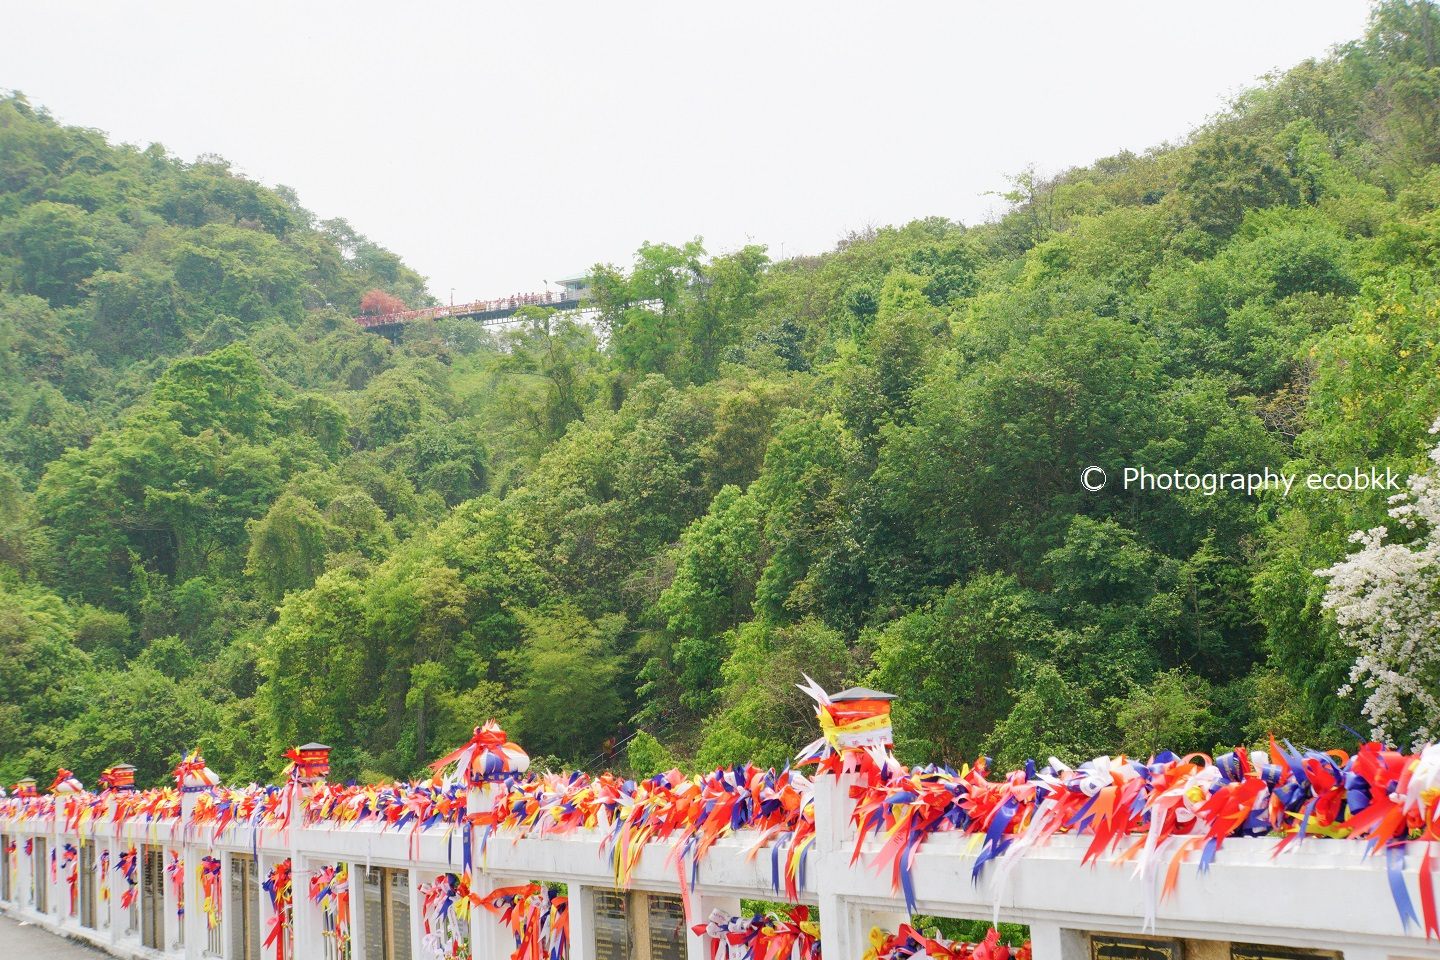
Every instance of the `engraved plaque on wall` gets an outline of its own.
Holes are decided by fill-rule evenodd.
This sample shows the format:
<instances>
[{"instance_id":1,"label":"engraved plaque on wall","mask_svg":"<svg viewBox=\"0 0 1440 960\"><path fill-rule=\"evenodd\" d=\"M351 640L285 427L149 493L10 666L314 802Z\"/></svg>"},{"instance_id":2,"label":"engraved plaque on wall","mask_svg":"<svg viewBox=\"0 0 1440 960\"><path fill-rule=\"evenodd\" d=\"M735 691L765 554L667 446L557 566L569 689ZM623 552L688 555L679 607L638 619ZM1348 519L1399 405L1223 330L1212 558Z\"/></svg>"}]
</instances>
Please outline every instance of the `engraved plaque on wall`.
<instances>
[{"instance_id":1,"label":"engraved plaque on wall","mask_svg":"<svg viewBox=\"0 0 1440 960\"><path fill-rule=\"evenodd\" d=\"M687 942L688 928L685 922L683 901L678 897L650 893L647 898L649 945L649 960L685 960L687 953Z\"/></svg>"},{"instance_id":2,"label":"engraved plaque on wall","mask_svg":"<svg viewBox=\"0 0 1440 960\"><path fill-rule=\"evenodd\" d=\"M1260 944L1232 943L1231 948L1231 960L1340 960L1340 951L1323 951L1271 946Z\"/></svg>"},{"instance_id":3,"label":"engraved plaque on wall","mask_svg":"<svg viewBox=\"0 0 1440 960\"><path fill-rule=\"evenodd\" d=\"M1098 934L1090 934L1091 960L1183 960L1179 941Z\"/></svg>"},{"instance_id":4,"label":"engraved plaque on wall","mask_svg":"<svg viewBox=\"0 0 1440 960\"><path fill-rule=\"evenodd\" d=\"M591 893L594 905L594 947L596 960L630 960L631 948L629 899L625 893L596 890Z\"/></svg>"}]
</instances>

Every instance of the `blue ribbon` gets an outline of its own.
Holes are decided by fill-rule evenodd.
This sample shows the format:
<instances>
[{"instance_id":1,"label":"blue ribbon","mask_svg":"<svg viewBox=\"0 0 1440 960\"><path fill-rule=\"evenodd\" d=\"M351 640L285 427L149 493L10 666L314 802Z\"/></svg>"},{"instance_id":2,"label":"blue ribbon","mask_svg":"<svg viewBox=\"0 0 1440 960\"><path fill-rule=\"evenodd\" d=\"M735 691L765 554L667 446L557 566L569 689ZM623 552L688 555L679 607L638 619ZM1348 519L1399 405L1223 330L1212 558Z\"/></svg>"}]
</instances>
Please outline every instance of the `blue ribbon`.
<instances>
[{"instance_id":1,"label":"blue ribbon","mask_svg":"<svg viewBox=\"0 0 1440 960\"><path fill-rule=\"evenodd\" d=\"M1407 932L1412 921L1418 928L1421 923L1407 889L1404 876L1405 856L1405 846L1403 842L1386 845L1387 873L1390 890L1402 923L1402 928Z\"/></svg>"}]
</instances>

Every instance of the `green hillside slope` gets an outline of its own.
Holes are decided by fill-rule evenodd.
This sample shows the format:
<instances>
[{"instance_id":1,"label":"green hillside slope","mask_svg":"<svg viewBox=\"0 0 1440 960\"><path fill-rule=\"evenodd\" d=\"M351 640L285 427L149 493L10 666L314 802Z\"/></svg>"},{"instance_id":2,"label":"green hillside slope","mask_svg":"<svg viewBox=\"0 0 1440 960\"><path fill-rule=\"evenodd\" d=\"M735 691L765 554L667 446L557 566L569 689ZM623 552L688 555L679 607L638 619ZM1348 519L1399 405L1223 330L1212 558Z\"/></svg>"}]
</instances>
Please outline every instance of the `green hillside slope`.
<instances>
[{"instance_id":1,"label":"green hillside slope","mask_svg":"<svg viewBox=\"0 0 1440 960\"><path fill-rule=\"evenodd\" d=\"M1004 217L969 227L939 217L851 236L826 255L771 262L760 247L709 256L698 242L643 245L628 268L596 267L594 325L535 311L503 334L452 321L412 328L399 345L355 329L349 318L372 287L420 304L423 280L340 221L317 223L288 191L259 187L214 160L188 164L58 123L17 95L0 102L0 777L66 764L89 782L102 765L128 759L152 780L195 741L226 776L262 776L290 743L326 740L342 775L407 774L495 714L532 753L653 770L671 763L782 762L813 734L800 671L831 687L860 682L894 691L901 756L919 760L1206 748L1281 734L1327 747L1370 722L1361 693L1337 697L1362 651L1323 608L1325 568L1348 554L1350 533L1385 522L1388 491L1125 491L1123 467L1195 474L1423 469L1440 401L1440 15L1432 2L1377 5L1367 36L1255 87L1183 143L1111 157L1052 178L1021 174ZM1403 700L1394 737L1440 728L1422 697ZM1102 492L1079 483L1088 464L1110 472Z\"/></svg>"}]
</instances>

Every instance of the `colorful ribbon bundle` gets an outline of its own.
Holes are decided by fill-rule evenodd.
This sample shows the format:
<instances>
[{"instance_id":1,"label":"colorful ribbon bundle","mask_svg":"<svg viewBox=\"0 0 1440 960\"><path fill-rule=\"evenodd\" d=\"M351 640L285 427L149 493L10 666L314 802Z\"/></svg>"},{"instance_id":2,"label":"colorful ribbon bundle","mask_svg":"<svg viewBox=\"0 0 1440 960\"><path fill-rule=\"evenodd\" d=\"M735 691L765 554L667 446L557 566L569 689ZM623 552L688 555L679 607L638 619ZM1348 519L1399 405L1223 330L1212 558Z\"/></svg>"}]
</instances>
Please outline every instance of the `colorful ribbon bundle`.
<instances>
[{"instance_id":1,"label":"colorful ribbon bundle","mask_svg":"<svg viewBox=\"0 0 1440 960\"><path fill-rule=\"evenodd\" d=\"M49 795L41 796L37 795L25 796L21 795L0 800L0 817L21 824L33 821L46 821L53 822L56 810L55 798Z\"/></svg>"},{"instance_id":2,"label":"colorful ribbon bundle","mask_svg":"<svg viewBox=\"0 0 1440 960\"><path fill-rule=\"evenodd\" d=\"M452 872L438 875L432 883L420 885L422 912L422 945L430 956L443 959L469 957L469 910L473 900L467 880Z\"/></svg>"},{"instance_id":3,"label":"colorful ribbon bundle","mask_svg":"<svg viewBox=\"0 0 1440 960\"><path fill-rule=\"evenodd\" d=\"M151 824L162 822L178 821L181 813L180 794L178 790L169 788L154 788L146 790L112 794L114 805L114 822L117 827L131 820L141 820Z\"/></svg>"},{"instance_id":4,"label":"colorful ribbon bundle","mask_svg":"<svg viewBox=\"0 0 1440 960\"><path fill-rule=\"evenodd\" d=\"M448 836L466 821L465 788L453 784L445 785L399 783L379 786L340 785L320 783L309 788L302 802L306 823L310 825L328 824L350 826L361 823L377 823L382 830L409 829L411 857L418 857L420 834L433 828L443 828ZM469 852L469 830L462 831L467 867Z\"/></svg>"},{"instance_id":5,"label":"colorful ribbon bundle","mask_svg":"<svg viewBox=\"0 0 1440 960\"><path fill-rule=\"evenodd\" d=\"M477 786L482 783L503 781L527 772L530 759L523 749L509 741L505 733L493 719L476 728L471 739L453 752L429 765L436 772L437 782L444 770L454 764L456 775L465 786Z\"/></svg>"},{"instance_id":6,"label":"colorful ribbon bundle","mask_svg":"<svg viewBox=\"0 0 1440 960\"><path fill-rule=\"evenodd\" d=\"M336 960L348 960L351 954L349 880L348 866L343 863L337 866L327 866L315 872L311 877L309 895L310 901L317 906L321 913L324 936L334 941L335 946L332 955Z\"/></svg>"},{"instance_id":7,"label":"colorful ribbon bundle","mask_svg":"<svg viewBox=\"0 0 1440 960\"><path fill-rule=\"evenodd\" d=\"M796 686L816 701L816 715L823 735L802 749L795 759L798 767L818 763L820 771L833 773L858 771L870 776L882 776L899 765L890 752L893 741L890 716L890 695L868 690L858 689L831 696L807 674L804 683Z\"/></svg>"},{"instance_id":8,"label":"colorful ribbon bundle","mask_svg":"<svg viewBox=\"0 0 1440 960\"><path fill-rule=\"evenodd\" d=\"M107 795L103 793L97 794L87 792L70 796L64 801L66 830L82 834L87 834L92 832L94 822L98 819L103 819L108 816L109 804Z\"/></svg>"},{"instance_id":9,"label":"colorful ribbon bundle","mask_svg":"<svg viewBox=\"0 0 1440 960\"><path fill-rule=\"evenodd\" d=\"M184 860L179 851L171 850L166 872L169 878L177 906L176 910L177 916L183 920L185 907L184 898Z\"/></svg>"},{"instance_id":10,"label":"colorful ribbon bundle","mask_svg":"<svg viewBox=\"0 0 1440 960\"><path fill-rule=\"evenodd\" d=\"M559 894L558 889L537 884L496 888L481 902L486 909L496 915L500 923L510 930L516 946L510 960L564 960L569 954L568 898Z\"/></svg>"},{"instance_id":11,"label":"colorful ribbon bundle","mask_svg":"<svg viewBox=\"0 0 1440 960\"><path fill-rule=\"evenodd\" d=\"M863 960L1031 960L1031 946L1028 940L1020 948L1012 948L1000 942L998 930L994 928L988 931L984 940L979 943L948 941L926 936L907 924L902 924L896 934L887 934L878 928L872 928L869 946Z\"/></svg>"},{"instance_id":12,"label":"colorful ribbon bundle","mask_svg":"<svg viewBox=\"0 0 1440 960\"><path fill-rule=\"evenodd\" d=\"M692 926L693 933L708 937L710 960L820 960L821 953L819 925L810 919L809 909L802 905L791 909L785 919L776 914L757 914L751 917L729 916L721 910L713 911L708 921Z\"/></svg>"},{"instance_id":13,"label":"colorful ribbon bundle","mask_svg":"<svg viewBox=\"0 0 1440 960\"><path fill-rule=\"evenodd\" d=\"M219 778L206 764L197 747L185 754L172 772L177 788L185 793L197 793L219 785Z\"/></svg>"},{"instance_id":14,"label":"colorful ribbon bundle","mask_svg":"<svg viewBox=\"0 0 1440 960\"><path fill-rule=\"evenodd\" d=\"M83 793L84 787L70 770L60 768L50 787L49 792L62 795Z\"/></svg>"},{"instance_id":15,"label":"colorful ribbon bundle","mask_svg":"<svg viewBox=\"0 0 1440 960\"><path fill-rule=\"evenodd\" d=\"M997 862L1001 883L1022 855L1062 831L1090 836L1084 862L1108 855L1120 863L1134 861L1137 874L1159 888L1160 900L1174 891L1182 862L1199 849L1199 870L1207 870L1228 837L1284 834L1279 849L1312 835L1366 839L1369 852L1386 851L1393 895L1404 926L1419 923L1401 875L1407 839L1440 840L1440 747L1433 745L1411 755L1368 743L1356 753L1304 751L1272 742L1269 753L1233 751L1212 760L1200 753L1181 757L1167 751L1143 761L1121 757L1098 757L1073 769L1055 759L1039 770L1031 763L999 780L989 780L987 760L957 772L947 767L922 767L871 780L859 788L853 817L860 830L851 862L859 860L868 838L880 838L872 862L889 873L913 912L916 898L911 876L914 855L925 838L935 832L958 831L981 840L971 877L978 880L988 863ZM1428 847L1420 871L1426 935L1440 933ZM1185 839L1168 854L1161 883L1162 849L1174 837ZM1156 897L1147 900L1147 925L1153 925Z\"/></svg>"},{"instance_id":16,"label":"colorful ribbon bundle","mask_svg":"<svg viewBox=\"0 0 1440 960\"><path fill-rule=\"evenodd\" d=\"M267 786L253 785L235 788L219 787L208 788L197 796L189 824L199 827L209 827L212 831L212 842L237 827L248 827L253 831L263 828L273 828L283 831L288 828L292 814L295 785Z\"/></svg>"},{"instance_id":17,"label":"colorful ribbon bundle","mask_svg":"<svg viewBox=\"0 0 1440 960\"><path fill-rule=\"evenodd\" d=\"M78 853L75 847L68 842L63 845L61 869L68 888L69 915L73 916L77 913L78 893Z\"/></svg>"},{"instance_id":18,"label":"colorful ribbon bundle","mask_svg":"<svg viewBox=\"0 0 1440 960\"><path fill-rule=\"evenodd\" d=\"M137 879L136 872L138 860L138 850L132 845L128 850L121 853L117 859L115 869L122 874L127 886L122 894L120 904L122 909L128 910L134 905L137 892Z\"/></svg>"},{"instance_id":19,"label":"colorful ribbon bundle","mask_svg":"<svg viewBox=\"0 0 1440 960\"><path fill-rule=\"evenodd\" d=\"M270 930L264 942L265 947L274 946L276 960L285 960L292 935L293 901L292 866L290 858L286 858L275 865L270 871L262 885L270 900L271 910Z\"/></svg>"},{"instance_id":20,"label":"colorful ribbon bundle","mask_svg":"<svg viewBox=\"0 0 1440 960\"><path fill-rule=\"evenodd\" d=\"M78 830L78 816L85 803L80 799L85 793L84 787L71 771L60 767L49 789L50 793L56 796L55 805L51 807L51 817L57 812L63 812L67 830Z\"/></svg>"},{"instance_id":21,"label":"colorful ribbon bundle","mask_svg":"<svg viewBox=\"0 0 1440 960\"><path fill-rule=\"evenodd\" d=\"M696 881L700 862L717 841L743 828L758 831L746 851L751 858L768 845L771 850L772 884L777 891L783 888L793 900L803 883L805 858L814 836L813 793L810 781L796 771L761 770L749 765L718 769L704 776L687 777L676 770L640 781L621 780L607 773L593 779L582 773L533 777L505 785L491 812L474 818L481 827L482 852L493 834L502 831L524 836L560 835L588 827L607 830L602 847L609 853L619 887L626 887L648 843L673 839L672 858L681 875L683 891ZM690 865L688 881L682 866L686 859Z\"/></svg>"},{"instance_id":22,"label":"colorful ribbon bundle","mask_svg":"<svg viewBox=\"0 0 1440 960\"><path fill-rule=\"evenodd\" d=\"M201 907L206 917L207 929L214 930L219 927L222 884L222 864L218 858L211 856L203 856L199 865L199 883L201 895Z\"/></svg>"},{"instance_id":23,"label":"colorful ribbon bundle","mask_svg":"<svg viewBox=\"0 0 1440 960\"><path fill-rule=\"evenodd\" d=\"M102 792L114 789L122 782L115 768L111 767L102 771L97 778L97 782Z\"/></svg>"},{"instance_id":24,"label":"colorful ribbon bundle","mask_svg":"<svg viewBox=\"0 0 1440 960\"><path fill-rule=\"evenodd\" d=\"M309 782L327 777L330 769L329 761L330 747L321 744L314 743L292 748L284 752L284 757L289 761L282 774L285 779L293 779Z\"/></svg>"},{"instance_id":25,"label":"colorful ribbon bundle","mask_svg":"<svg viewBox=\"0 0 1440 960\"><path fill-rule=\"evenodd\" d=\"M108 848L101 850L97 863L98 889L100 902L108 903L110 898L110 891L108 874L110 858L110 852Z\"/></svg>"},{"instance_id":26,"label":"colorful ribbon bundle","mask_svg":"<svg viewBox=\"0 0 1440 960\"><path fill-rule=\"evenodd\" d=\"M463 787L402 783L363 786L323 783L314 785L305 796L303 804L307 824L331 823L345 825L367 822L379 823L383 828L418 827L424 829L440 825L456 826L464 819L466 804Z\"/></svg>"}]
</instances>

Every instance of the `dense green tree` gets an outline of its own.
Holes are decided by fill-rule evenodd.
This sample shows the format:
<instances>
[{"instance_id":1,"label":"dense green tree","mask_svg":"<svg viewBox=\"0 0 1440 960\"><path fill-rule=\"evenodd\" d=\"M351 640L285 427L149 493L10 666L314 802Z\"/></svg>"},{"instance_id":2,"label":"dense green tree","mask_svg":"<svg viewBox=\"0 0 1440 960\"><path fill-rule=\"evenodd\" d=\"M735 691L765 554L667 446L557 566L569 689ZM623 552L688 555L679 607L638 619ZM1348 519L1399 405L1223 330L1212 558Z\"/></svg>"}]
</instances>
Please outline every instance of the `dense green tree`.
<instances>
[{"instance_id":1,"label":"dense green tree","mask_svg":"<svg viewBox=\"0 0 1440 960\"><path fill-rule=\"evenodd\" d=\"M218 725L215 707L203 699L185 695L183 684L150 665L137 664L123 670L93 674L77 684L84 692L84 708L59 732L47 757L49 767L63 764L85 772L92 778L109 765L123 761L134 765L139 783L162 782L187 750L201 742ZM208 748L206 758L228 773L228 756Z\"/></svg>"},{"instance_id":2,"label":"dense green tree","mask_svg":"<svg viewBox=\"0 0 1440 960\"><path fill-rule=\"evenodd\" d=\"M624 620L613 615L592 622L571 606L522 616L524 641L509 659L516 678L513 694L512 727L518 737L536 751L584 760L600 748L602 742L614 735L622 718L623 705L617 683L621 672L613 647Z\"/></svg>"},{"instance_id":3,"label":"dense green tree","mask_svg":"<svg viewBox=\"0 0 1440 960\"><path fill-rule=\"evenodd\" d=\"M704 728L704 736L695 760L702 767L749 762L781 768L791 760L797 749L818 736L813 701L795 686L802 675L809 675L828 690L843 689L855 676L854 658L840 633L811 618L781 627L761 618L737 629L731 652L723 668L722 706Z\"/></svg>"},{"instance_id":4,"label":"dense green tree","mask_svg":"<svg viewBox=\"0 0 1440 960\"><path fill-rule=\"evenodd\" d=\"M1374 468L1404 477L1423 466L1440 400L1440 192L1435 3L1380 0L1364 37L1264 81L1183 141L1053 174L1020 173L994 221L967 226L939 216L851 233L827 253L772 262L759 246L711 256L700 243L645 243L628 266L594 268L592 318L529 308L494 333L460 318L411 325L391 341L352 322L364 295L430 304L423 279L342 220L318 221L288 188L264 188L212 157L189 163L61 124L17 94L0 97L0 549L0 773L135 760L152 777L196 739L222 773L273 776L276 750L313 737L335 743L337 770L372 777L413 774L492 714L553 765L626 755L640 774L676 763L783 762L815 734L812 704L793 684L805 672L830 688L862 681L892 689L904 758L965 760L987 750L1000 762L1257 740L1270 730L1330 743L1361 720L1354 699L1335 696L1355 662L1325 606L1321 571L1348 556L1350 533L1386 522L1388 490L1312 490L1304 476ZM1254 495L1125 487L1125 467L1164 473L1294 472L1298 486ZM1079 471L1092 464L1110 472L1104 491L1084 490Z\"/></svg>"},{"instance_id":5,"label":"dense green tree","mask_svg":"<svg viewBox=\"0 0 1440 960\"><path fill-rule=\"evenodd\" d=\"M114 262L119 245L108 237L120 225L109 224L72 204L43 201L29 205L7 224L0 241L17 260L17 285L22 292L37 295L58 306L70 305L81 298L81 281Z\"/></svg>"},{"instance_id":6,"label":"dense green tree","mask_svg":"<svg viewBox=\"0 0 1440 960\"><path fill-rule=\"evenodd\" d=\"M677 555L674 579L657 603L657 612L664 618L682 708L702 716L718 705L720 670L727 654L725 633L748 618L763 556L759 506L733 487L725 487L712 502L709 513L686 529Z\"/></svg>"},{"instance_id":7,"label":"dense green tree","mask_svg":"<svg viewBox=\"0 0 1440 960\"><path fill-rule=\"evenodd\" d=\"M875 669L869 678L872 685L887 691L904 691L894 708L897 748L917 761L941 762L975 757L989 731L1010 712L1021 657L1045 655L1053 626L1040 610L1038 601L1008 576L982 574L951 590L933 604L911 612L881 629L873 639ZM964 684L964 710L954 709L958 684Z\"/></svg>"},{"instance_id":8,"label":"dense green tree","mask_svg":"<svg viewBox=\"0 0 1440 960\"><path fill-rule=\"evenodd\" d=\"M1203 680L1180 670L1158 673L1148 685L1134 689L1123 701L1113 701L1121 748L1132 756L1145 759L1164 749L1174 749L1173 744L1203 744L1213 739L1213 719L1210 712L1210 688Z\"/></svg>"},{"instance_id":9,"label":"dense green tree","mask_svg":"<svg viewBox=\"0 0 1440 960\"><path fill-rule=\"evenodd\" d=\"M245 572L256 579L260 594L271 603L278 603L289 591L308 588L323 570L329 542L332 537L330 525L314 504L303 497L287 492L277 499L263 518L253 523L250 529L250 544Z\"/></svg>"},{"instance_id":10,"label":"dense green tree","mask_svg":"<svg viewBox=\"0 0 1440 960\"><path fill-rule=\"evenodd\" d=\"M1068 681L1053 664L1031 661L1014 693L1014 705L1004 719L995 726L984 749L1000 770L1014 769L1031 757L1042 763L1053 757L1072 765L1114 750L1114 735L1102 709L1083 688Z\"/></svg>"},{"instance_id":11,"label":"dense green tree","mask_svg":"<svg viewBox=\"0 0 1440 960\"><path fill-rule=\"evenodd\" d=\"M4 777L22 775L26 754L53 739L53 732L47 725L67 716L75 702L68 686L88 669L90 657L73 643L74 612L61 598L38 587L0 583L0 660L5 666L0 672L0 756L5 757Z\"/></svg>"},{"instance_id":12,"label":"dense green tree","mask_svg":"<svg viewBox=\"0 0 1440 960\"><path fill-rule=\"evenodd\" d=\"M266 712L272 749L277 752L314 739L334 745L337 771L352 772L355 756L367 739L366 693L376 691L379 679L366 671L364 585L342 570L323 575L311 589L300 593L282 606L277 624L267 633L260 663L265 679L259 698Z\"/></svg>"}]
</instances>

